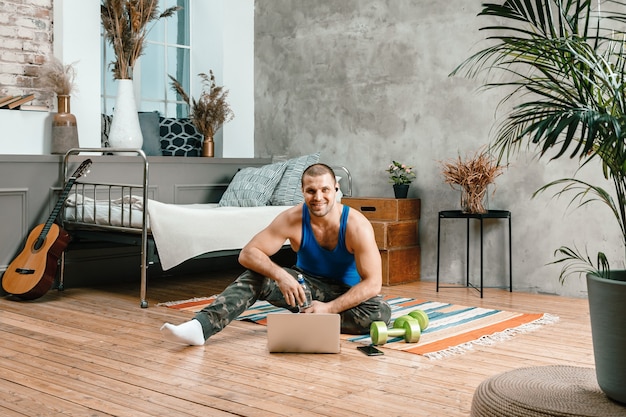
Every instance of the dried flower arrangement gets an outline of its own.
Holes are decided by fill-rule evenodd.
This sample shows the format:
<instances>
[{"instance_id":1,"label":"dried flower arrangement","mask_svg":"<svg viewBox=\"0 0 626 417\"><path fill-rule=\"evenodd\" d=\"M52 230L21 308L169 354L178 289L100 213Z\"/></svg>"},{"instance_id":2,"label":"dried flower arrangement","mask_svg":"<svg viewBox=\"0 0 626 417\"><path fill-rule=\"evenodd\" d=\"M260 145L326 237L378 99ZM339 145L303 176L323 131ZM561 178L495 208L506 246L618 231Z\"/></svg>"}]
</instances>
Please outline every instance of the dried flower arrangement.
<instances>
[{"instance_id":1,"label":"dried flower arrangement","mask_svg":"<svg viewBox=\"0 0 626 417\"><path fill-rule=\"evenodd\" d=\"M40 70L38 84L40 87L53 92L58 96L65 95L70 95L75 89L75 82L76 72L74 67L75 63L64 65L57 57L53 57L43 64Z\"/></svg>"},{"instance_id":2,"label":"dried flower arrangement","mask_svg":"<svg viewBox=\"0 0 626 417\"><path fill-rule=\"evenodd\" d=\"M409 185L415 179L416 175L412 167L408 166L405 164L396 161L392 161L392 162L385 171L390 174L389 177L389 182L395 185Z\"/></svg>"},{"instance_id":3,"label":"dried flower arrangement","mask_svg":"<svg viewBox=\"0 0 626 417\"><path fill-rule=\"evenodd\" d=\"M484 201L488 190L488 185L494 183L496 178L503 173L504 167L500 165L484 150L480 150L470 157L463 161L460 156L456 159L449 160L442 163L442 173L446 182L455 190L455 185L460 187L462 192L461 203L462 211L469 213L485 213L487 210L484 205Z\"/></svg>"},{"instance_id":4,"label":"dried flower arrangement","mask_svg":"<svg viewBox=\"0 0 626 417\"><path fill-rule=\"evenodd\" d=\"M148 24L170 16L182 8L178 6L169 7L162 13L158 14L158 0L102 0L101 7L101 20L104 30L105 39L112 45L116 58L111 64L113 68L113 75L115 79L132 79L132 70L138 58L142 55L145 45L145 40L149 31Z\"/></svg>"},{"instance_id":5,"label":"dried flower arrangement","mask_svg":"<svg viewBox=\"0 0 626 417\"><path fill-rule=\"evenodd\" d=\"M222 86L217 86L213 72L210 70L209 75L203 73L197 74L202 80L203 90L199 99L190 98L181 85L173 76L169 76L172 82L172 89L178 93L186 104L190 106L190 119L199 132L204 136L207 141L212 142L215 134L224 124L234 118L234 114L227 101L228 91Z\"/></svg>"}]
</instances>

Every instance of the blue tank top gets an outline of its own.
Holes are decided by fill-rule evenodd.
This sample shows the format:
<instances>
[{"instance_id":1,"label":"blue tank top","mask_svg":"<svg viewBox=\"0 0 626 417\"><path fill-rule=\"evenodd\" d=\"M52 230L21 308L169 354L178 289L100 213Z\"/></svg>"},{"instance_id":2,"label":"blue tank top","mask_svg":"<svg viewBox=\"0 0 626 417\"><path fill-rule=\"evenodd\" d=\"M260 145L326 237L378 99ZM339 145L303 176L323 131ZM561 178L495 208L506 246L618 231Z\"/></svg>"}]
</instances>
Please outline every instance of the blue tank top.
<instances>
[{"instance_id":1,"label":"blue tank top","mask_svg":"<svg viewBox=\"0 0 626 417\"><path fill-rule=\"evenodd\" d=\"M313 233L310 223L310 214L306 205L303 203L302 212L302 236L299 250L297 253L297 260L296 265L306 273L350 286L357 284L361 279L357 271L354 255L347 251L345 244L345 232L347 224L349 209L348 205L343 207L340 224L338 243L336 247L332 250L327 250L319 245Z\"/></svg>"}]
</instances>

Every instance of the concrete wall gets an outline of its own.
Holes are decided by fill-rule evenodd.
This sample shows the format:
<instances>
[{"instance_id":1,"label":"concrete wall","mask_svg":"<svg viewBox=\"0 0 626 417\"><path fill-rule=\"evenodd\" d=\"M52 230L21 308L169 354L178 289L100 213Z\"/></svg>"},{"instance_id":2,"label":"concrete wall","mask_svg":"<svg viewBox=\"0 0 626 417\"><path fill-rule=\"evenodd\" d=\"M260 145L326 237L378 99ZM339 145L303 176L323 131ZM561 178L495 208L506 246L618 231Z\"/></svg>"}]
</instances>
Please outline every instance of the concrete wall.
<instances>
[{"instance_id":1,"label":"concrete wall","mask_svg":"<svg viewBox=\"0 0 626 417\"><path fill-rule=\"evenodd\" d=\"M440 161L474 152L489 142L497 105L504 91L477 92L478 82L448 76L452 70L480 46L484 35L477 30L484 22L476 18L482 0L340 0L275 0L255 2L255 154L262 157L282 155L293 156L320 150L325 161L348 166L354 175L356 196L393 196L384 170L391 160L398 160L417 168L417 177L408 196L422 198L422 217L420 223L422 280L434 280L436 274L437 228L438 210L459 209L459 193L444 183L440 171ZM572 175L577 167L576 161L539 162L526 152L514 160L505 174L497 180L495 193L490 199L490 208L511 210L513 215L513 255L514 289L577 296L586 296L584 278L572 277L563 286L558 282L559 266L545 266L554 260L553 251L562 245L575 245L594 254L600 249L618 261L623 256L619 230L610 212L600 205L566 214L567 200L554 201L548 193L531 200L532 193L548 181ZM492 221L485 223L485 285L501 286L507 282L507 255L505 226ZM465 269L465 223L443 223L441 277L448 282L462 282ZM602 179L595 166L590 175L593 179ZM472 256L472 270L477 273L477 256Z\"/></svg>"}]
</instances>

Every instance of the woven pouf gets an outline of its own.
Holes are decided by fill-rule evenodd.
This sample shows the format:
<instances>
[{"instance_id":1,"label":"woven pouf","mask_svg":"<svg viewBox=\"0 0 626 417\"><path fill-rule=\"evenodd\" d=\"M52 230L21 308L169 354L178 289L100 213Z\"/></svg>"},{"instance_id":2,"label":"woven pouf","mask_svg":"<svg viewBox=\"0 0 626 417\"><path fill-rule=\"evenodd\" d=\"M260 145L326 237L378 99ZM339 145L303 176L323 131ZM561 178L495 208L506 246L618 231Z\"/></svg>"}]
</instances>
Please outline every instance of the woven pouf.
<instances>
[{"instance_id":1,"label":"woven pouf","mask_svg":"<svg viewBox=\"0 0 626 417\"><path fill-rule=\"evenodd\" d=\"M471 417L486 417L585 416L603 417L626 416L626 407L609 399L598 386L594 369L569 366L542 366L538 367L523 368L499 374L484 381L479 385L474 394L471 409Z\"/></svg>"}]
</instances>

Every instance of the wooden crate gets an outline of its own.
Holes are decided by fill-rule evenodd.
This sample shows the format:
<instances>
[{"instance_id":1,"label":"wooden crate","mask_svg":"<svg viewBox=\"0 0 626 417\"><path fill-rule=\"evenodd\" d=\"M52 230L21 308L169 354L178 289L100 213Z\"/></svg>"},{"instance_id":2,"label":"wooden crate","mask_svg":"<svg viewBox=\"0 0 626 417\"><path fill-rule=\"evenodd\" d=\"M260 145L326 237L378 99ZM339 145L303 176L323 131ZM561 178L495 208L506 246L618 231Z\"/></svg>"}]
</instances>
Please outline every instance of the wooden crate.
<instances>
[{"instance_id":1,"label":"wooden crate","mask_svg":"<svg viewBox=\"0 0 626 417\"><path fill-rule=\"evenodd\" d=\"M395 285L420 280L420 246L412 246L412 247L383 250L380 251L382 261L383 285Z\"/></svg>"},{"instance_id":2,"label":"wooden crate","mask_svg":"<svg viewBox=\"0 0 626 417\"><path fill-rule=\"evenodd\" d=\"M419 244L418 237L418 224L416 220L407 220L394 222L388 221L371 221L374 231L377 245L379 249L387 249L410 246L414 246Z\"/></svg>"},{"instance_id":3,"label":"wooden crate","mask_svg":"<svg viewBox=\"0 0 626 417\"><path fill-rule=\"evenodd\" d=\"M342 198L342 203L358 210L363 213L365 217L371 220L396 221L403 220L415 220L420 218L420 199L411 198L403 199L369 197L357 198L359 197Z\"/></svg>"},{"instance_id":4,"label":"wooden crate","mask_svg":"<svg viewBox=\"0 0 626 417\"><path fill-rule=\"evenodd\" d=\"M400 199L376 197L351 197L342 199L342 203L360 211L371 223L374 230L376 242L381 255L382 265L383 285L393 285L420 280L420 249L418 235L418 220L420 216L420 199Z\"/></svg>"}]
</instances>

